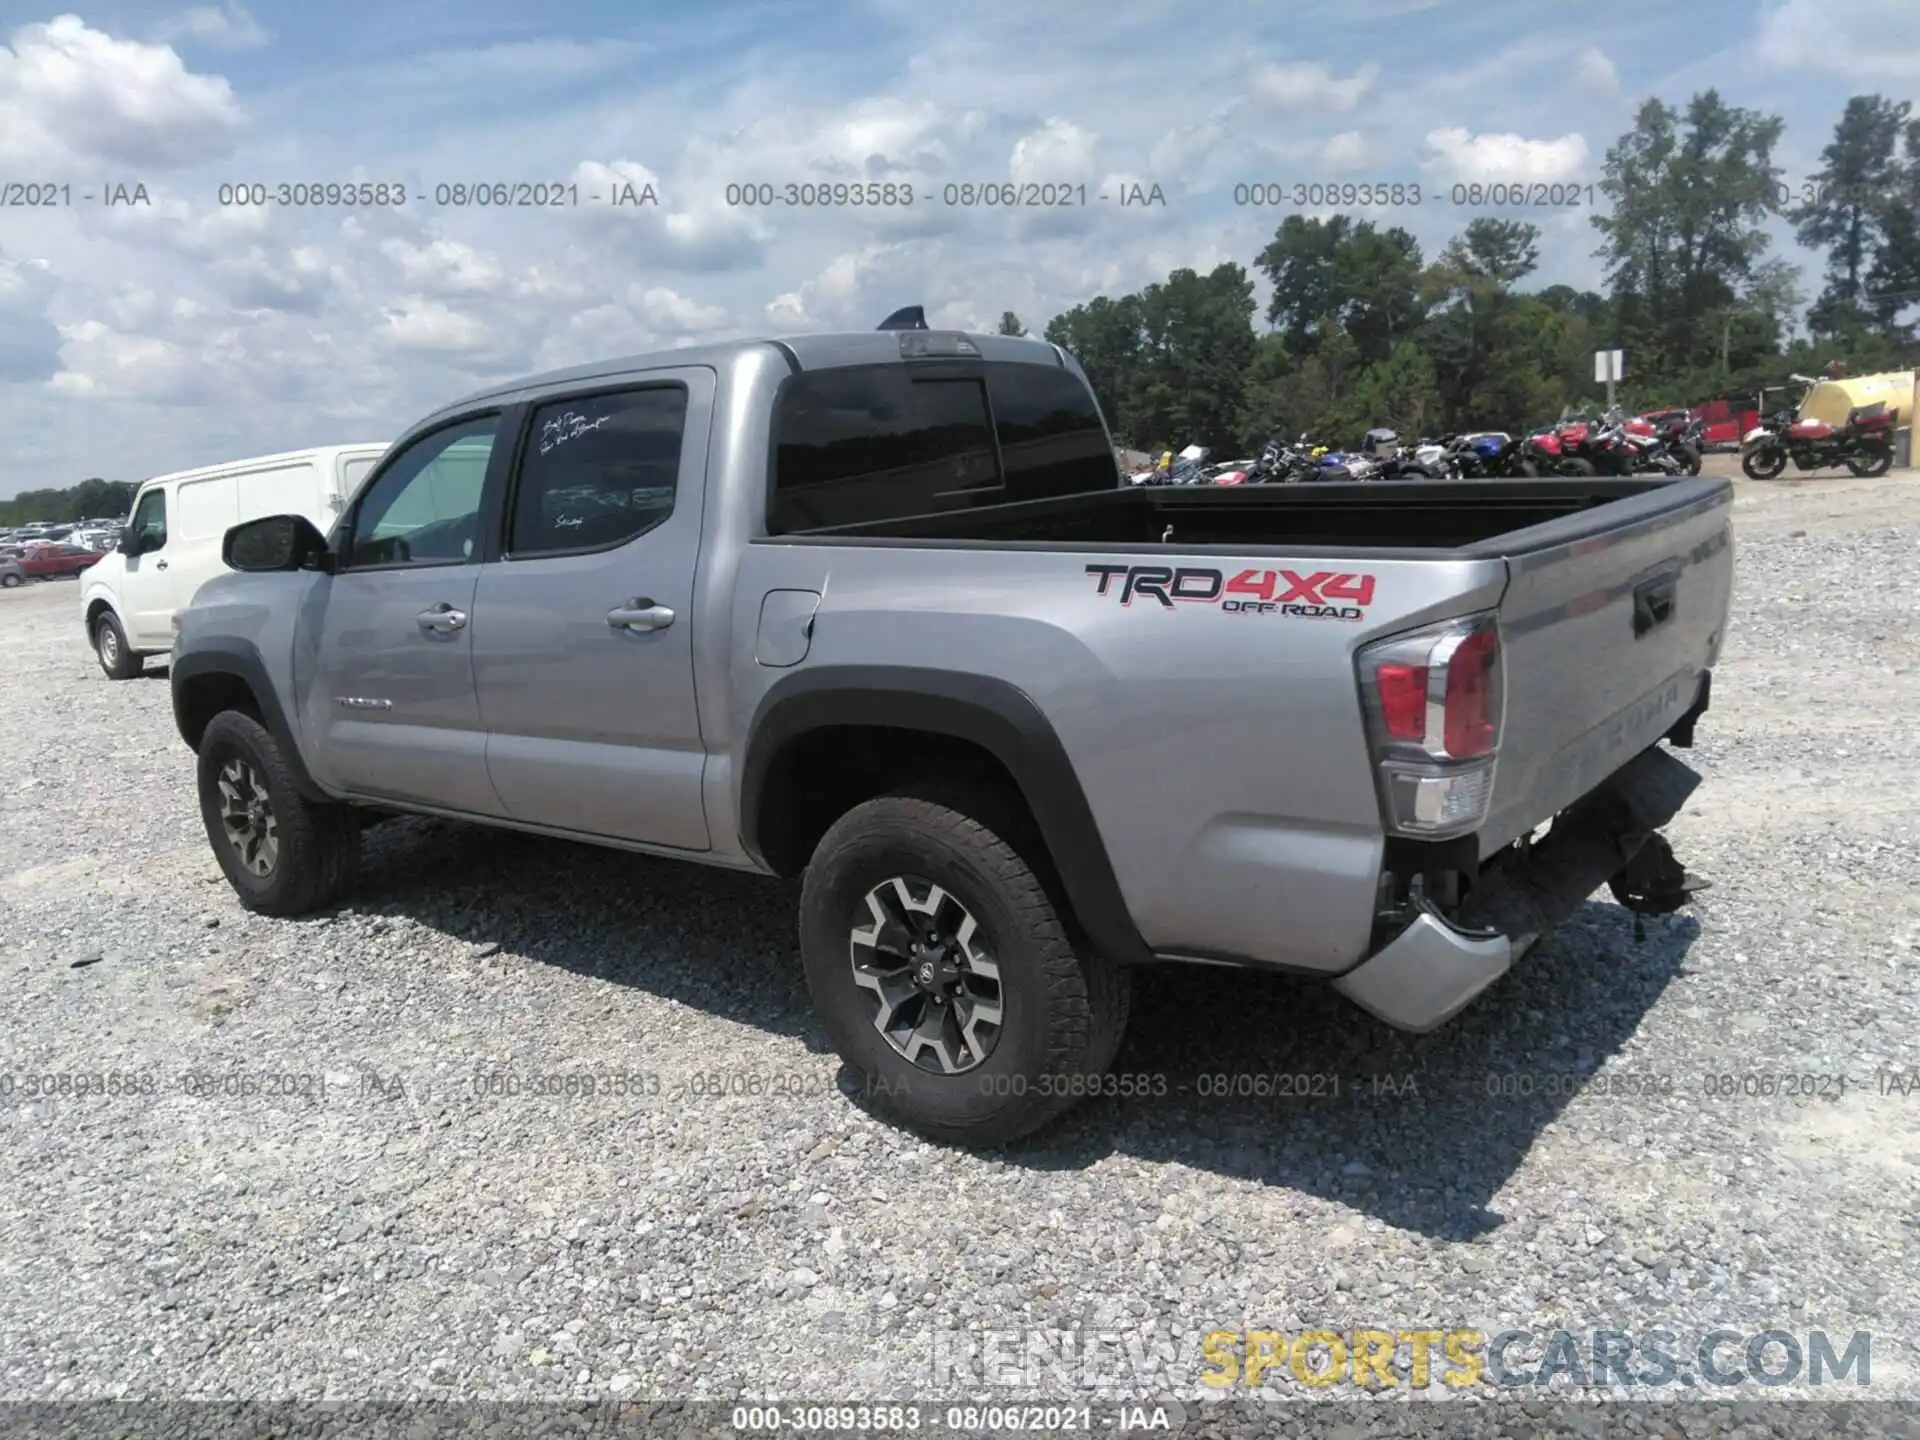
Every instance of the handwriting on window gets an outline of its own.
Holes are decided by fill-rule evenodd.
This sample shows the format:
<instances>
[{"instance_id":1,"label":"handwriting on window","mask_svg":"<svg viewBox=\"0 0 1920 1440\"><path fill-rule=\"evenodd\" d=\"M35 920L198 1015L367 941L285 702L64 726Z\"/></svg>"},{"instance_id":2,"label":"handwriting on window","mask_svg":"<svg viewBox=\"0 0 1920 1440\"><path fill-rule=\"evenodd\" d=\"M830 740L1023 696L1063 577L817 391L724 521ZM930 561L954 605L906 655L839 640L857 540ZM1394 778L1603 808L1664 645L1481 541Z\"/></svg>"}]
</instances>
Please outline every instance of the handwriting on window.
<instances>
[{"instance_id":1,"label":"handwriting on window","mask_svg":"<svg viewBox=\"0 0 1920 1440\"><path fill-rule=\"evenodd\" d=\"M544 455L573 439L602 427L614 417L609 414L592 419L570 410L557 417L544 423L539 438L539 454Z\"/></svg>"}]
</instances>

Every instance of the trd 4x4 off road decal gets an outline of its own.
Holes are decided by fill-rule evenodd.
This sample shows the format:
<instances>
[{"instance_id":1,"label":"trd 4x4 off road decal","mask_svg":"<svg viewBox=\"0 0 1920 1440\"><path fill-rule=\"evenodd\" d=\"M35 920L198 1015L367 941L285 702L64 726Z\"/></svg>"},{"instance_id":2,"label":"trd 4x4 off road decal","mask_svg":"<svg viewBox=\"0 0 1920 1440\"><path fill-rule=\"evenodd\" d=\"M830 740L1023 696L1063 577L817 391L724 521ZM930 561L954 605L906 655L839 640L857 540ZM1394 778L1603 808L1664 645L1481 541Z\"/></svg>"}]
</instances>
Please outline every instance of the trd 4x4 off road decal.
<instances>
[{"instance_id":1,"label":"trd 4x4 off road decal","mask_svg":"<svg viewBox=\"0 0 1920 1440\"><path fill-rule=\"evenodd\" d=\"M1315 572L1305 576L1290 570L1243 570L1229 577L1225 572L1213 568L1091 564L1085 571L1096 578L1096 595L1116 594L1122 606L1131 606L1137 598L1150 598L1169 610L1179 603L1217 604L1226 612L1359 621L1374 597L1375 576L1342 572ZM1117 593L1112 582L1122 580Z\"/></svg>"}]
</instances>

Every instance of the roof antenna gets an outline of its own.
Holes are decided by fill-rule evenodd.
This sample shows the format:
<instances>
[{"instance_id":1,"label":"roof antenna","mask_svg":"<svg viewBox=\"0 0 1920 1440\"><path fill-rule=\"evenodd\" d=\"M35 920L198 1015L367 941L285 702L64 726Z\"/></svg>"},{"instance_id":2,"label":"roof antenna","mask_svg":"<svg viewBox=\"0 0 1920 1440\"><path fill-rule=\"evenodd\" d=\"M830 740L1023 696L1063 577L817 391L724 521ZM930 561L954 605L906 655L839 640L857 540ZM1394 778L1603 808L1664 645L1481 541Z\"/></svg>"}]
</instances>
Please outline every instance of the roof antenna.
<instances>
[{"instance_id":1,"label":"roof antenna","mask_svg":"<svg viewBox=\"0 0 1920 1440\"><path fill-rule=\"evenodd\" d=\"M927 330L928 327L922 306L908 306L895 311L876 328L880 331Z\"/></svg>"}]
</instances>

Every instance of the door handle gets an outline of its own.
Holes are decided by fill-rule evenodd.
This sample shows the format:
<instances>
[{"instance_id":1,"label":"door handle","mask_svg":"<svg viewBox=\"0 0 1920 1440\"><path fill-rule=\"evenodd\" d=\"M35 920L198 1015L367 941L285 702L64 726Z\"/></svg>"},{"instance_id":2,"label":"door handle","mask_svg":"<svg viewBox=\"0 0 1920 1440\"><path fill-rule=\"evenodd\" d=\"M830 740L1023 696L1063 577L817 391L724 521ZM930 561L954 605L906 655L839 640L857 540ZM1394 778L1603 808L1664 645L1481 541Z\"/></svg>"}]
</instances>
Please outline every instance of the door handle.
<instances>
[{"instance_id":1,"label":"door handle","mask_svg":"<svg viewBox=\"0 0 1920 1440\"><path fill-rule=\"evenodd\" d=\"M167 570L169 562L164 559L161 559L156 562L156 569L161 570Z\"/></svg>"},{"instance_id":2,"label":"door handle","mask_svg":"<svg viewBox=\"0 0 1920 1440\"><path fill-rule=\"evenodd\" d=\"M662 629L672 624L676 618L673 610L644 598L630 600L625 606L616 608L607 612L607 624L617 630L648 631Z\"/></svg>"},{"instance_id":3,"label":"door handle","mask_svg":"<svg viewBox=\"0 0 1920 1440\"><path fill-rule=\"evenodd\" d=\"M467 624L468 614L443 602L438 605L417 615L417 622L422 629L434 633L446 634L460 630Z\"/></svg>"}]
</instances>

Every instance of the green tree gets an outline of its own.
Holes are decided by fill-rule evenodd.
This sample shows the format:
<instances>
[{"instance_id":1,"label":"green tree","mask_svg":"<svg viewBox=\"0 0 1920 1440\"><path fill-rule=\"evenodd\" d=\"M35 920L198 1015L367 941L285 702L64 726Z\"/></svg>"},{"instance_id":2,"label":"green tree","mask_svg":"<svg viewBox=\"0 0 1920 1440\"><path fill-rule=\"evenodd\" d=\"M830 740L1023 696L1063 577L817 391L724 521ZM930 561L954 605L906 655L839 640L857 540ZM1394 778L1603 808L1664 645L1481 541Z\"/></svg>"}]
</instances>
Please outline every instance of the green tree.
<instances>
[{"instance_id":1,"label":"green tree","mask_svg":"<svg viewBox=\"0 0 1920 1440\"><path fill-rule=\"evenodd\" d=\"M1779 172L1771 157L1784 127L1781 118L1726 104L1715 89L1694 95L1683 113L1655 98L1642 104L1632 128L1607 151L1600 188L1612 202L1612 213L1591 218L1604 240L1596 253L1605 260L1615 306L1615 342L1637 356L1642 375L1680 371L1709 357L1719 335L1707 336L1701 318L1736 302L1770 245L1763 223L1780 208Z\"/></svg>"},{"instance_id":2,"label":"green tree","mask_svg":"<svg viewBox=\"0 0 1920 1440\"><path fill-rule=\"evenodd\" d=\"M1823 167L1809 179L1800 204L1790 212L1801 244L1827 251L1826 284L1808 316L1810 328L1818 335L1849 334L1874 320L1866 300L1868 273L1884 263L1900 189L1900 143L1912 105L1872 95L1851 97L1835 127L1833 138L1822 152Z\"/></svg>"},{"instance_id":3,"label":"green tree","mask_svg":"<svg viewBox=\"0 0 1920 1440\"><path fill-rule=\"evenodd\" d=\"M92 477L74 486L61 489L47 488L22 492L9 500L0 501L0 525L15 526L37 521L71 522L85 519L127 516L137 489L135 484Z\"/></svg>"},{"instance_id":4,"label":"green tree","mask_svg":"<svg viewBox=\"0 0 1920 1440\"><path fill-rule=\"evenodd\" d=\"M1304 356L1313 351L1329 319L1347 333L1367 362L1379 361L1416 328L1423 314L1419 297L1422 256L1416 240L1402 228L1379 230L1370 222L1340 214L1324 219L1289 215L1254 263L1274 289L1265 315L1269 324L1281 330L1294 353Z\"/></svg>"},{"instance_id":5,"label":"green tree","mask_svg":"<svg viewBox=\"0 0 1920 1440\"><path fill-rule=\"evenodd\" d=\"M1920 304L1920 118L1908 121L1902 136L1902 151L1881 218L1882 244L1867 273L1865 304L1881 335L1903 354L1915 343L1914 329L1899 322L1901 314Z\"/></svg>"},{"instance_id":6,"label":"green tree","mask_svg":"<svg viewBox=\"0 0 1920 1440\"><path fill-rule=\"evenodd\" d=\"M1145 447L1152 438L1138 432L1132 407L1135 382L1142 364L1140 299L1137 295L1114 300L1103 295L1054 317L1045 328L1045 339L1065 349L1080 362L1115 434L1121 442Z\"/></svg>"},{"instance_id":7,"label":"green tree","mask_svg":"<svg viewBox=\"0 0 1920 1440\"><path fill-rule=\"evenodd\" d=\"M1431 358L1437 416L1448 430L1491 424L1483 391L1510 397L1520 386L1511 373L1536 364L1538 340L1526 327L1516 326L1517 300L1511 288L1537 266L1539 229L1531 224L1483 216L1470 222L1463 234L1451 242L1422 277L1423 297L1430 309L1420 340Z\"/></svg>"},{"instance_id":8,"label":"green tree","mask_svg":"<svg viewBox=\"0 0 1920 1440\"><path fill-rule=\"evenodd\" d=\"M1416 437L1435 430L1441 408L1439 388L1433 365L1427 353L1412 341L1402 341L1383 362L1364 369L1357 382L1335 401L1321 419L1322 432L1342 446L1356 444L1367 429L1382 425L1397 430L1404 437Z\"/></svg>"},{"instance_id":9,"label":"green tree","mask_svg":"<svg viewBox=\"0 0 1920 1440\"><path fill-rule=\"evenodd\" d=\"M997 333L1004 336L1017 337L1023 337L1028 333L1024 325L1017 315L1011 311L1004 312L1000 320Z\"/></svg>"},{"instance_id":10,"label":"green tree","mask_svg":"<svg viewBox=\"0 0 1920 1440\"><path fill-rule=\"evenodd\" d=\"M1142 362L1131 395L1131 433L1146 436L1149 446L1194 443L1218 448L1234 446L1240 430L1243 379L1256 348L1251 323L1256 308L1253 283L1242 266L1228 262L1204 276L1191 269L1175 270L1163 284L1149 285L1140 295Z\"/></svg>"}]
</instances>

